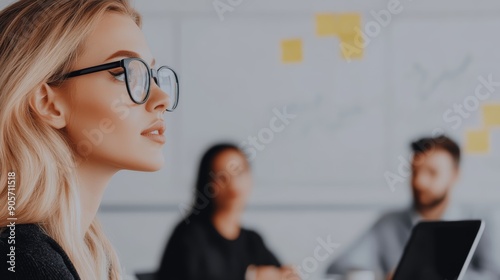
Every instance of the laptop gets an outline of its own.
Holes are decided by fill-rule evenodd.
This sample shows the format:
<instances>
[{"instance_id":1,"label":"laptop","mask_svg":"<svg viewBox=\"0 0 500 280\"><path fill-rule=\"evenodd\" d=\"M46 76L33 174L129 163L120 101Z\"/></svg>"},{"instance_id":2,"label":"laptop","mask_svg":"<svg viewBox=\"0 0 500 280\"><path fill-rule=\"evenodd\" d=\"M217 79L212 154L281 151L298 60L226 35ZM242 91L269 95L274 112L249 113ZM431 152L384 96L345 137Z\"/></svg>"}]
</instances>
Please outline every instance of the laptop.
<instances>
[{"instance_id":1,"label":"laptop","mask_svg":"<svg viewBox=\"0 0 500 280\"><path fill-rule=\"evenodd\" d=\"M462 280L484 230L485 224L482 220L466 220L462 221L449 221L421 222L414 227L412 231L411 236L405 247L403 254L393 276L393 280Z\"/></svg>"}]
</instances>

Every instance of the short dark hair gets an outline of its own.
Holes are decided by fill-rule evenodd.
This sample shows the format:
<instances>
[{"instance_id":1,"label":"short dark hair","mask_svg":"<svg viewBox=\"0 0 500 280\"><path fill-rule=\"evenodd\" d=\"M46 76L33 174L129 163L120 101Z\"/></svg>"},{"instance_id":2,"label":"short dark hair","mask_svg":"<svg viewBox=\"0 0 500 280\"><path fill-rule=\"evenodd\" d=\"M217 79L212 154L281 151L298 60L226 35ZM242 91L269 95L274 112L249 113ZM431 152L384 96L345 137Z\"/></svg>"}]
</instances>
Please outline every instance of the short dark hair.
<instances>
[{"instance_id":1,"label":"short dark hair","mask_svg":"<svg viewBox=\"0 0 500 280\"><path fill-rule=\"evenodd\" d=\"M422 138L416 141L411 143L411 148L414 154L419 154L427 152L436 149L443 150L449 153L452 157L456 165L459 166L461 158L461 153L459 145L455 141L444 135L442 135L435 137L428 137Z\"/></svg>"}]
</instances>

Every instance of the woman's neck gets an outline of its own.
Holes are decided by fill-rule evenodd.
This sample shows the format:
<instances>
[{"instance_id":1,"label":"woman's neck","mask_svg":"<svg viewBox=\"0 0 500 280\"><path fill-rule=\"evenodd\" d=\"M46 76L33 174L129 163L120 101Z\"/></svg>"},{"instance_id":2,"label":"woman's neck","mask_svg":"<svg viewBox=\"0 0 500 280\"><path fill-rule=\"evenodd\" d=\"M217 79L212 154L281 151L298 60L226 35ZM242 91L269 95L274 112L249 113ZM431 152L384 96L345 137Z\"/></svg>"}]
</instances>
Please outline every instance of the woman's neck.
<instances>
[{"instance_id":1,"label":"woman's neck","mask_svg":"<svg viewBox=\"0 0 500 280\"><path fill-rule=\"evenodd\" d=\"M238 238L240 234L241 228L240 224L241 218L242 213L240 211L228 210L220 210L215 212L211 219L212 223L217 231L218 231L220 235L229 240L234 240Z\"/></svg>"},{"instance_id":2,"label":"woman's neck","mask_svg":"<svg viewBox=\"0 0 500 280\"><path fill-rule=\"evenodd\" d=\"M89 160L85 162L82 162L77 168L77 172L81 211L81 225L82 237L89 228L96 215L102 199L104 192L112 177L118 170Z\"/></svg>"}]
</instances>

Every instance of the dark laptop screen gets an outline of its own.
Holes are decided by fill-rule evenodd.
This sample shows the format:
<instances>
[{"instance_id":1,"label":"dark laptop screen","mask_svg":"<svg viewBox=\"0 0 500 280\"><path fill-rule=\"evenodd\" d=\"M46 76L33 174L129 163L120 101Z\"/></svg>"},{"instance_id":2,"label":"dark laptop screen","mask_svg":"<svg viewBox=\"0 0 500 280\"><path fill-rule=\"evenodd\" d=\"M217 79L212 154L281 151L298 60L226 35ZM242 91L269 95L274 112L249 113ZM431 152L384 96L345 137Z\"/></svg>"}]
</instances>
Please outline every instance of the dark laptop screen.
<instances>
[{"instance_id":1,"label":"dark laptop screen","mask_svg":"<svg viewBox=\"0 0 500 280\"><path fill-rule=\"evenodd\" d=\"M394 280L457 280L467 257L481 226L481 221L459 221L457 222L424 222L415 226L402 258L395 274Z\"/></svg>"}]
</instances>

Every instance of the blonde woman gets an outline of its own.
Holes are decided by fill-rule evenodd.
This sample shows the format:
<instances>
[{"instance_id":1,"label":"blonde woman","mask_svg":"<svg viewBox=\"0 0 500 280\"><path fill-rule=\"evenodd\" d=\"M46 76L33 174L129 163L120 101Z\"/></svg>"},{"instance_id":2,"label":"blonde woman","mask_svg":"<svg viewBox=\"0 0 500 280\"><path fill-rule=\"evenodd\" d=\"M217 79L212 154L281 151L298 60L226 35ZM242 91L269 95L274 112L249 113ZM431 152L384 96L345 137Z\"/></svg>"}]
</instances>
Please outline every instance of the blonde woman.
<instances>
[{"instance_id":1,"label":"blonde woman","mask_svg":"<svg viewBox=\"0 0 500 280\"><path fill-rule=\"evenodd\" d=\"M126 0L22 0L13 3L0 12L0 146L0 244L1 264L0 279L122 279L121 267L115 252L103 232L96 216L103 193L113 175L120 170L157 171L165 164L161 150L165 142L163 112L175 110L178 98L178 86L176 73L166 66L158 67L141 31L141 17Z\"/></svg>"}]
</instances>

